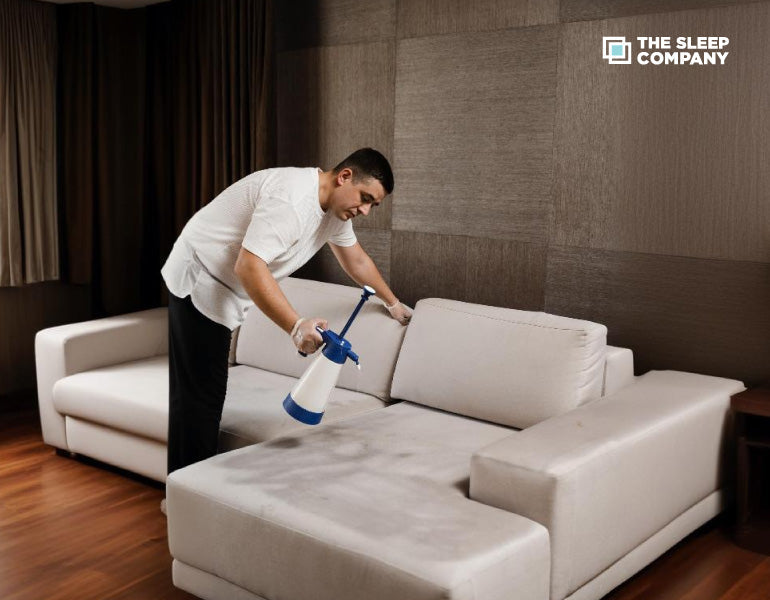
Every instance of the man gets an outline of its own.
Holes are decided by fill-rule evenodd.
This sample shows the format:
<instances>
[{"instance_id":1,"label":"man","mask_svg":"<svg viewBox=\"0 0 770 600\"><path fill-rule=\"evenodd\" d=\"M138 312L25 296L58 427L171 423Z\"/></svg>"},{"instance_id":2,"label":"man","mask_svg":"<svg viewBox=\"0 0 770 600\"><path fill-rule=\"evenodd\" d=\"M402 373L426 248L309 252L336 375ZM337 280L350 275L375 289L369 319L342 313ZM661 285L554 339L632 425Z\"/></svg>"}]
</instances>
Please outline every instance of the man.
<instances>
[{"instance_id":1,"label":"man","mask_svg":"<svg viewBox=\"0 0 770 600\"><path fill-rule=\"evenodd\" d=\"M355 152L327 173L317 168L280 168L257 171L232 184L191 218L178 238L161 272L169 290L169 369L170 381L168 448L168 473L216 454L219 425L226 392L231 332L244 320L244 310L252 303L290 336L298 350L312 354L323 342L315 327L329 327L323 317L297 314L276 282L302 266L327 242L346 273L359 284L373 287L393 318L406 325L412 313L397 300L371 259L356 240L351 221L359 215L367 215L393 190L393 174L387 159L377 151L366 147Z\"/></svg>"}]
</instances>

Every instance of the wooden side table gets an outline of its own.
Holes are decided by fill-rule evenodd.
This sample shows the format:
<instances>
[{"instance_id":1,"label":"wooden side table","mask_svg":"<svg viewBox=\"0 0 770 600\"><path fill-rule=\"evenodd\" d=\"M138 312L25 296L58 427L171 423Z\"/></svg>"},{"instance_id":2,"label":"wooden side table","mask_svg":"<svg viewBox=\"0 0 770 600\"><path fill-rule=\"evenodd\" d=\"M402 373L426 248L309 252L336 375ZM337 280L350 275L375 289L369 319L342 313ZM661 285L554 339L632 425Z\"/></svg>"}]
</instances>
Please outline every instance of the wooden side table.
<instances>
[{"instance_id":1,"label":"wooden side table","mask_svg":"<svg viewBox=\"0 0 770 600\"><path fill-rule=\"evenodd\" d=\"M770 554L770 384L742 392L732 397L731 405L736 417L737 451L737 465L736 482L737 517L734 535L735 543L747 549L765 554Z\"/></svg>"}]
</instances>

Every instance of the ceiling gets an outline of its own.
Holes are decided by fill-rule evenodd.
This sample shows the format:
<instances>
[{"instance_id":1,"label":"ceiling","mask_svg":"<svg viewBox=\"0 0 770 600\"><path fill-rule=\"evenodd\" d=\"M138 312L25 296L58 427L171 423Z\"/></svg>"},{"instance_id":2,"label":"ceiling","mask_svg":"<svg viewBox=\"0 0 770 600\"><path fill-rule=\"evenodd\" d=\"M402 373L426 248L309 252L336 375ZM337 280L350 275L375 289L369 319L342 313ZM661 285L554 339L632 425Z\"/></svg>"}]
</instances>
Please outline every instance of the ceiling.
<instances>
[{"instance_id":1,"label":"ceiling","mask_svg":"<svg viewBox=\"0 0 770 600\"><path fill-rule=\"evenodd\" d=\"M67 4L87 1L87 2L104 6L127 9L139 8L148 5L168 1L166 0L41 0L43 1L61 4Z\"/></svg>"}]
</instances>

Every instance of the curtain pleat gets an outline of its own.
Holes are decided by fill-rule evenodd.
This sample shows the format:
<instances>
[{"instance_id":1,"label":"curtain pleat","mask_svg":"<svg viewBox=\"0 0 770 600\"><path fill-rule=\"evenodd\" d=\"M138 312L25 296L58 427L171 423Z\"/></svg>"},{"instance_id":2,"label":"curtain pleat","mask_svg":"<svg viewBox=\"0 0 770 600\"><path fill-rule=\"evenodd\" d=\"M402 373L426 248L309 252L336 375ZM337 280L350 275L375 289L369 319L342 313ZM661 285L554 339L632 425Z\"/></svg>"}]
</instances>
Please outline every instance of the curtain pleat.
<instances>
[{"instance_id":1,"label":"curtain pleat","mask_svg":"<svg viewBox=\"0 0 770 600\"><path fill-rule=\"evenodd\" d=\"M96 315L123 313L140 308L144 281L142 270L144 164L145 142L145 15L143 11L128 11L89 4L59 5L60 73L59 102L63 153L60 162L60 185L65 223L66 272L70 283L92 283L92 304Z\"/></svg>"},{"instance_id":2,"label":"curtain pleat","mask_svg":"<svg viewBox=\"0 0 770 600\"><path fill-rule=\"evenodd\" d=\"M275 165L275 132L273 94L274 60L271 0L184 0L153 5L148 7L148 67L148 97L152 112L148 119L151 129L149 133L148 161L153 165L145 196L159 208L158 230L153 233L158 245L157 263L148 267L158 273L176 238L189 218L233 182L254 171ZM164 142L169 137L174 143L170 150ZM158 289L165 290L158 275Z\"/></svg>"},{"instance_id":3,"label":"curtain pleat","mask_svg":"<svg viewBox=\"0 0 770 600\"><path fill-rule=\"evenodd\" d=\"M0 286L20 286L27 283L59 279L59 266L57 223L55 95L57 38L55 6L28 0L4 0L0 5Z\"/></svg>"},{"instance_id":4,"label":"curtain pleat","mask_svg":"<svg viewBox=\"0 0 770 600\"><path fill-rule=\"evenodd\" d=\"M251 172L274 165L272 0L174 0L129 11L84 5L59 5L62 139L63 166L60 180L64 221L65 271L70 282L93 283L95 313L112 314L159 305L166 297L159 271L184 224L195 212L233 182Z\"/></svg>"}]
</instances>

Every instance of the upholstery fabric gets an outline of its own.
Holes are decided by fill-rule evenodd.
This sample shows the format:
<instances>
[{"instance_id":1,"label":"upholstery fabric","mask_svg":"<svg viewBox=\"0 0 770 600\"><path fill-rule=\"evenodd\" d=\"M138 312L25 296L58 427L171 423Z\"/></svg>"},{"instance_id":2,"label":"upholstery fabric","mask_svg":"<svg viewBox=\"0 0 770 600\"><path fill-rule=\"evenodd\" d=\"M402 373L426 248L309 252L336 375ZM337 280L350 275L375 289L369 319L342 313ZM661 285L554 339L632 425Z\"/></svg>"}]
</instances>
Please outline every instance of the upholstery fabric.
<instances>
[{"instance_id":1,"label":"upholstery fabric","mask_svg":"<svg viewBox=\"0 0 770 600\"><path fill-rule=\"evenodd\" d=\"M607 346L606 350L602 396L610 394L632 383L634 379L633 353L630 349Z\"/></svg>"},{"instance_id":2,"label":"upholstery fabric","mask_svg":"<svg viewBox=\"0 0 770 600\"><path fill-rule=\"evenodd\" d=\"M390 385L396 360L406 328L392 319L380 301L372 297L362 308L346 336L361 359L361 372L351 364L344 365L338 381L338 387L370 394L384 400L389 400ZM260 310L250 309L240 332L236 355L236 363L243 364L294 377L300 377L312 359L299 356L289 336L273 323ZM299 314L306 317L321 317L327 319L332 330L339 334L362 294L359 288L286 277L280 284L285 296Z\"/></svg>"},{"instance_id":3,"label":"upholstery fabric","mask_svg":"<svg viewBox=\"0 0 770 600\"><path fill-rule=\"evenodd\" d=\"M600 397L602 391L607 327L594 323L547 314L494 307L442 299L432 298L418 301L398 359L391 392L393 397L513 427L524 428Z\"/></svg>"},{"instance_id":4,"label":"upholstery fabric","mask_svg":"<svg viewBox=\"0 0 770 600\"><path fill-rule=\"evenodd\" d=\"M614 563L607 569L588 582L568 597L567 600L600 600L615 588L651 563L699 527L718 515L725 508L723 491L716 491L689 509Z\"/></svg>"},{"instance_id":5,"label":"upholstery fabric","mask_svg":"<svg viewBox=\"0 0 770 600\"><path fill-rule=\"evenodd\" d=\"M156 440L165 442L167 437L168 417L168 357L166 355L83 372L61 379L53 387L53 403L59 413L76 417Z\"/></svg>"},{"instance_id":6,"label":"upholstery fabric","mask_svg":"<svg viewBox=\"0 0 770 600\"><path fill-rule=\"evenodd\" d=\"M475 449L512 434L510 429L403 402L303 434L289 436L221 455L170 474L167 485L170 548L175 560L215 575L258 596L299 600L378 600L434 598L500 600L546 599L548 591L549 552L547 530L527 519L467 499L470 456Z\"/></svg>"},{"instance_id":7,"label":"upholstery fabric","mask_svg":"<svg viewBox=\"0 0 770 600\"><path fill-rule=\"evenodd\" d=\"M58 381L54 387L54 407L61 413L162 442L167 440L168 412L168 357L161 356L75 374ZM227 393L220 428L220 452L270 439L278 435L311 427L298 422L285 413L281 402L296 382L294 378L244 366L237 366L229 369ZM355 414L383 407L385 403L372 396L337 388L332 393L322 424L327 423Z\"/></svg>"},{"instance_id":8,"label":"upholstery fabric","mask_svg":"<svg viewBox=\"0 0 770 600\"><path fill-rule=\"evenodd\" d=\"M137 473L161 482L166 480L166 444L161 442L121 431L102 425L68 416L65 417L67 437L70 451Z\"/></svg>"},{"instance_id":9,"label":"upholstery fabric","mask_svg":"<svg viewBox=\"0 0 770 600\"><path fill-rule=\"evenodd\" d=\"M317 428L299 422L287 414L283 408L282 401L296 383L295 378L266 371L247 366L242 365L231 368L229 372L228 389L220 426L219 453L288 434ZM339 388L332 391L321 425L325 425L350 416L385 407L384 402L370 395Z\"/></svg>"},{"instance_id":10,"label":"upholstery fabric","mask_svg":"<svg viewBox=\"0 0 770 600\"><path fill-rule=\"evenodd\" d=\"M548 527L551 538L552 573L551 598L560 599L575 591L695 504L722 487L720 468L726 438L724 429L729 410L730 396L744 389L739 381L672 371L654 371L637 378L633 384L587 406L539 424L478 451L471 461L471 498L530 518Z\"/></svg>"},{"instance_id":11,"label":"upholstery fabric","mask_svg":"<svg viewBox=\"0 0 770 600\"><path fill-rule=\"evenodd\" d=\"M205 600L269 600L251 593L220 578L215 575L188 565L175 559L172 563L172 578L175 586Z\"/></svg>"}]
</instances>

